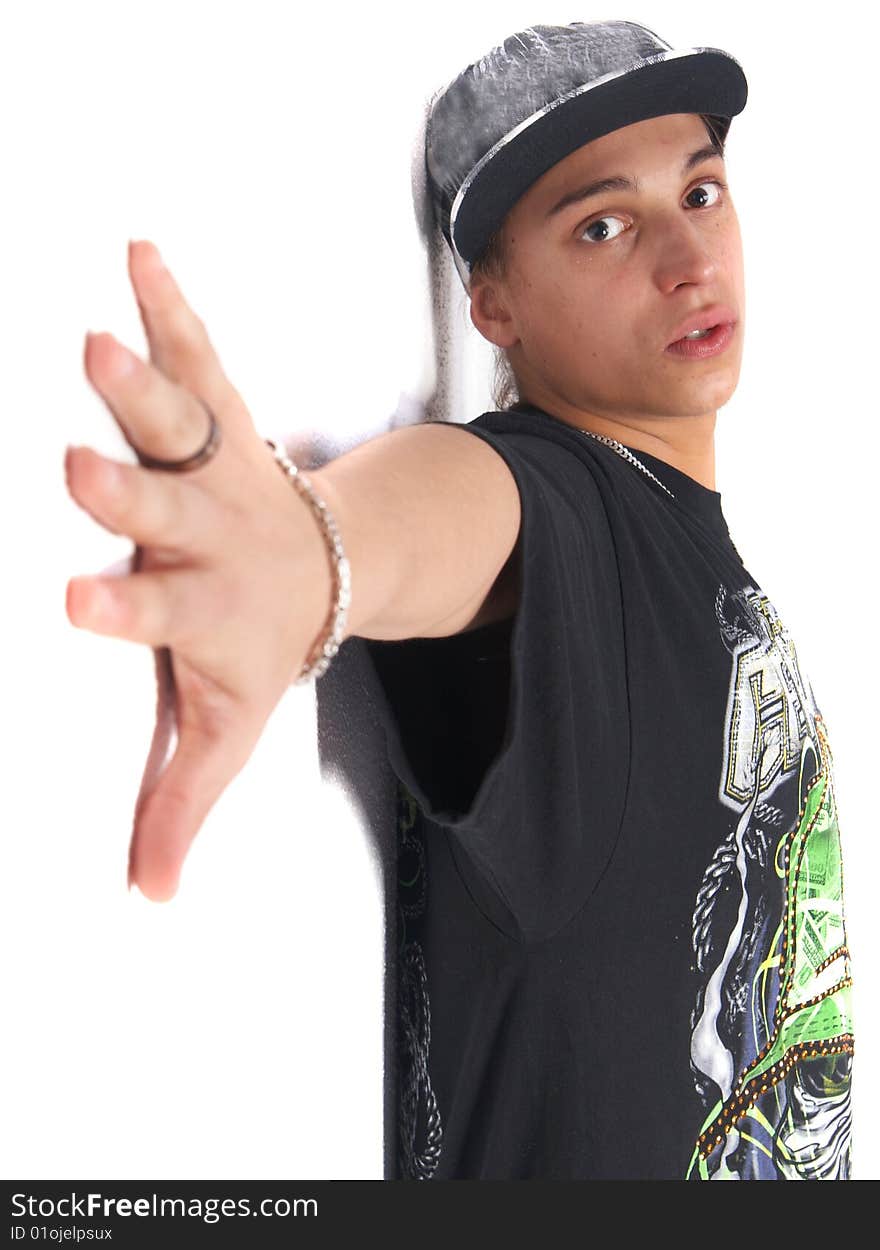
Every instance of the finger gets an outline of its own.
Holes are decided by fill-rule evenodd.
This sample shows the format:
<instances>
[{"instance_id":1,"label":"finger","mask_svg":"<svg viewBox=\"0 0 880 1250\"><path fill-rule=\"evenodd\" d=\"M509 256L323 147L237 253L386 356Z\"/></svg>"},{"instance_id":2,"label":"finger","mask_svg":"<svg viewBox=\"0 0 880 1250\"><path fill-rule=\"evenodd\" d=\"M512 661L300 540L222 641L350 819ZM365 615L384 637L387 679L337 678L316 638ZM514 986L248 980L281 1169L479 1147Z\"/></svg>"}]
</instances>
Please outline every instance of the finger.
<instances>
[{"instance_id":1,"label":"finger","mask_svg":"<svg viewBox=\"0 0 880 1250\"><path fill-rule=\"evenodd\" d=\"M149 346L151 362L172 380L194 389L200 389L200 385L214 385L223 371L204 324L187 302L179 285L165 264L155 244L148 240L130 240L128 244L128 269Z\"/></svg>"},{"instance_id":2,"label":"finger","mask_svg":"<svg viewBox=\"0 0 880 1250\"><path fill-rule=\"evenodd\" d=\"M198 559L217 547L217 534L222 518L217 502L208 492L193 488L194 484L173 474L155 471L106 458L87 446L67 448L65 470L68 489L74 500L100 524L114 534L128 535L139 545L183 550Z\"/></svg>"},{"instance_id":3,"label":"finger","mask_svg":"<svg viewBox=\"0 0 880 1250\"><path fill-rule=\"evenodd\" d=\"M211 622L220 619L225 608L218 601L218 578L204 569L177 568L136 571L127 576L96 577L88 576L71 578L67 585L65 606L68 618L73 625L100 634L154 646L186 646L196 637L203 638L210 635Z\"/></svg>"},{"instance_id":4,"label":"finger","mask_svg":"<svg viewBox=\"0 0 880 1250\"><path fill-rule=\"evenodd\" d=\"M236 442L244 427L253 433L253 425L246 407L225 373L204 324L187 302L178 283L164 263L155 245L149 240L131 240L128 249L129 273L148 343L151 363L167 377L203 399L219 418L221 414L229 426L230 437Z\"/></svg>"},{"instance_id":5,"label":"finger","mask_svg":"<svg viewBox=\"0 0 880 1250\"><path fill-rule=\"evenodd\" d=\"M148 783L146 772L136 806L128 862L129 887L135 883L143 894L152 901L168 901L177 893L183 862L209 811L249 758L268 716L248 719L231 700L224 704L200 705L188 715L186 696L178 689L179 738L174 755L158 778Z\"/></svg>"},{"instance_id":6,"label":"finger","mask_svg":"<svg viewBox=\"0 0 880 1250\"><path fill-rule=\"evenodd\" d=\"M167 760L170 745L176 735L176 691L170 649L163 647L153 649L154 664L156 680L156 708L154 729L135 806L135 828L137 826L139 814L145 802L155 788ZM133 836L129 846L128 871L128 887L130 891L133 882L133 868L135 841Z\"/></svg>"},{"instance_id":7,"label":"finger","mask_svg":"<svg viewBox=\"0 0 880 1250\"><path fill-rule=\"evenodd\" d=\"M210 414L196 395L166 378L163 373L150 364L141 360L109 333L88 333L83 363L88 379L99 393L115 418L125 439L136 452L174 461L192 454L205 444L211 426ZM207 466L200 466L202 476L218 473L217 462L223 467L226 457L221 444L217 454Z\"/></svg>"}]
</instances>

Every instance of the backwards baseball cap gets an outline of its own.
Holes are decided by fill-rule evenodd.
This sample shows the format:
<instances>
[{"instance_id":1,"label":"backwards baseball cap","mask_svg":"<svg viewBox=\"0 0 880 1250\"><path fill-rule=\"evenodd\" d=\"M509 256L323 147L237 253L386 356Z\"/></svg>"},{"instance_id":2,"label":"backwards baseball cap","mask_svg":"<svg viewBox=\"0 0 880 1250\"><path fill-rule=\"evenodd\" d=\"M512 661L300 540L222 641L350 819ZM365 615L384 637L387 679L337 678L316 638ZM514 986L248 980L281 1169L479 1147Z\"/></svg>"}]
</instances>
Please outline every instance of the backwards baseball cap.
<instances>
[{"instance_id":1,"label":"backwards baseball cap","mask_svg":"<svg viewBox=\"0 0 880 1250\"><path fill-rule=\"evenodd\" d=\"M747 100L747 81L738 60L720 49L703 47L677 50L642 25L620 19L554 26L537 25L512 35L464 70L431 101L425 134L427 183L436 219L449 246L458 272L466 289L472 268L510 208L538 177L579 147L614 130L658 115L695 112L711 117L721 143L726 139L731 118L741 112Z\"/></svg>"}]
</instances>

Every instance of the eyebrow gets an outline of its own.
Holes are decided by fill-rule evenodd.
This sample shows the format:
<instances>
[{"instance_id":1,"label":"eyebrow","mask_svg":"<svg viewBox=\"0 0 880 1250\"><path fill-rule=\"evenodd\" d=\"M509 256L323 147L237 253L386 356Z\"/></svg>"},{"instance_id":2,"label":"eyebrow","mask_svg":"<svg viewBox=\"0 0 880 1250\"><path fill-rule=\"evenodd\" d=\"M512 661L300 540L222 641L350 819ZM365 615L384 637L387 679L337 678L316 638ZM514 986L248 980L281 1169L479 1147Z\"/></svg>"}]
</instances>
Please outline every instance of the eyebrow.
<instances>
[{"instance_id":1,"label":"eyebrow","mask_svg":"<svg viewBox=\"0 0 880 1250\"><path fill-rule=\"evenodd\" d=\"M572 204L608 191L630 191L637 192L641 189L639 181L622 176L609 176L586 184L567 193L548 210L545 219L548 219ZM687 156L682 167L682 174L686 174L696 166L713 157L723 158L723 154L711 145L706 145L694 151Z\"/></svg>"}]
</instances>

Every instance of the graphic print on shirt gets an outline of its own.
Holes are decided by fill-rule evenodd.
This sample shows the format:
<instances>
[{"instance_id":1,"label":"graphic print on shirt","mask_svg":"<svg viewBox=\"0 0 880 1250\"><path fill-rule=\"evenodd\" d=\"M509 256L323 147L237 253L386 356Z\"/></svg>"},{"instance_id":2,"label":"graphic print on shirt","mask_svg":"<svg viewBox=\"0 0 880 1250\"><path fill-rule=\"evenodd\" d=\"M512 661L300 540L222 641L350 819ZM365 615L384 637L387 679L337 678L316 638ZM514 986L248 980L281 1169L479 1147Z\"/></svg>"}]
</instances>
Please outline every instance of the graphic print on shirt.
<instances>
[{"instance_id":1,"label":"graphic print on shirt","mask_svg":"<svg viewBox=\"0 0 880 1250\"><path fill-rule=\"evenodd\" d=\"M717 797L737 815L732 829L713 854L696 897L692 936L700 985L691 1019L690 1065L705 1110L685 1179L850 1179L851 1162L851 1070L854 1045L850 959L845 928L841 851L831 754L825 724L808 681L801 672L794 644L768 597L750 584L732 594L721 584L714 600L717 623L732 660L724 732L724 760Z\"/></svg>"},{"instance_id":2,"label":"graphic print on shirt","mask_svg":"<svg viewBox=\"0 0 880 1250\"><path fill-rule=\"evenodd\" d=\"M397 1026L398 1092L398 1165L402 1179L429 1180L438 1165L442 1141L442 1122L428 1069L430 1041L430 1005L423 951L410 932L412 925L423 913L426 899L426 852L420 824L420 808L404 783L397 779L398 885L398 957L399 977Z\"/></svg>"}]
</instances>

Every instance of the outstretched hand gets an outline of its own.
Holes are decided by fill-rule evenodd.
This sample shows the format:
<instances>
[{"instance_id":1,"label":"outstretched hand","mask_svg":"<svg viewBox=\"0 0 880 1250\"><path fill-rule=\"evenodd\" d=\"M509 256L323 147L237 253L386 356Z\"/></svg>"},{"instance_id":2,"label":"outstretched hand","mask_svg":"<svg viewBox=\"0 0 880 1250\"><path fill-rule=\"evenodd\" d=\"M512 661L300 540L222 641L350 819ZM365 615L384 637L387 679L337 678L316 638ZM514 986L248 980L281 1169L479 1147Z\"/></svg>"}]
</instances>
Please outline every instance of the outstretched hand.
<instances>
[{"instance_id":1,"label":"outstretched hand","mask_svg":"<svg viewBox=\"0 0 880 1250\"><path fill-rule=\"evenodd\" d=\"M327 620L334 590L330 565L318 524L308 505L281 472L240 397L224 373L204 328L150 242L131 242L127 265L151 352L146 364L109 334L88 336L83 360L86 373L131 445L147 455L173 460L193 455L208 433L207 403L221 427L221 445L212 459L189 472L177 473L109 460L88 447L69 447L65 463L68 488L74 500L111 533L130 535L136 546L130 574L119 577L76 577L67 582L66 611L72 625L153 647L157 680L157 725L136 804L129 852L128 879L154 902L174 897L186 853L213 805L249 758L272 711L301 670ZM172 730L177 734L176 751L162 770Z\"/></svg>"}]
</instances>

